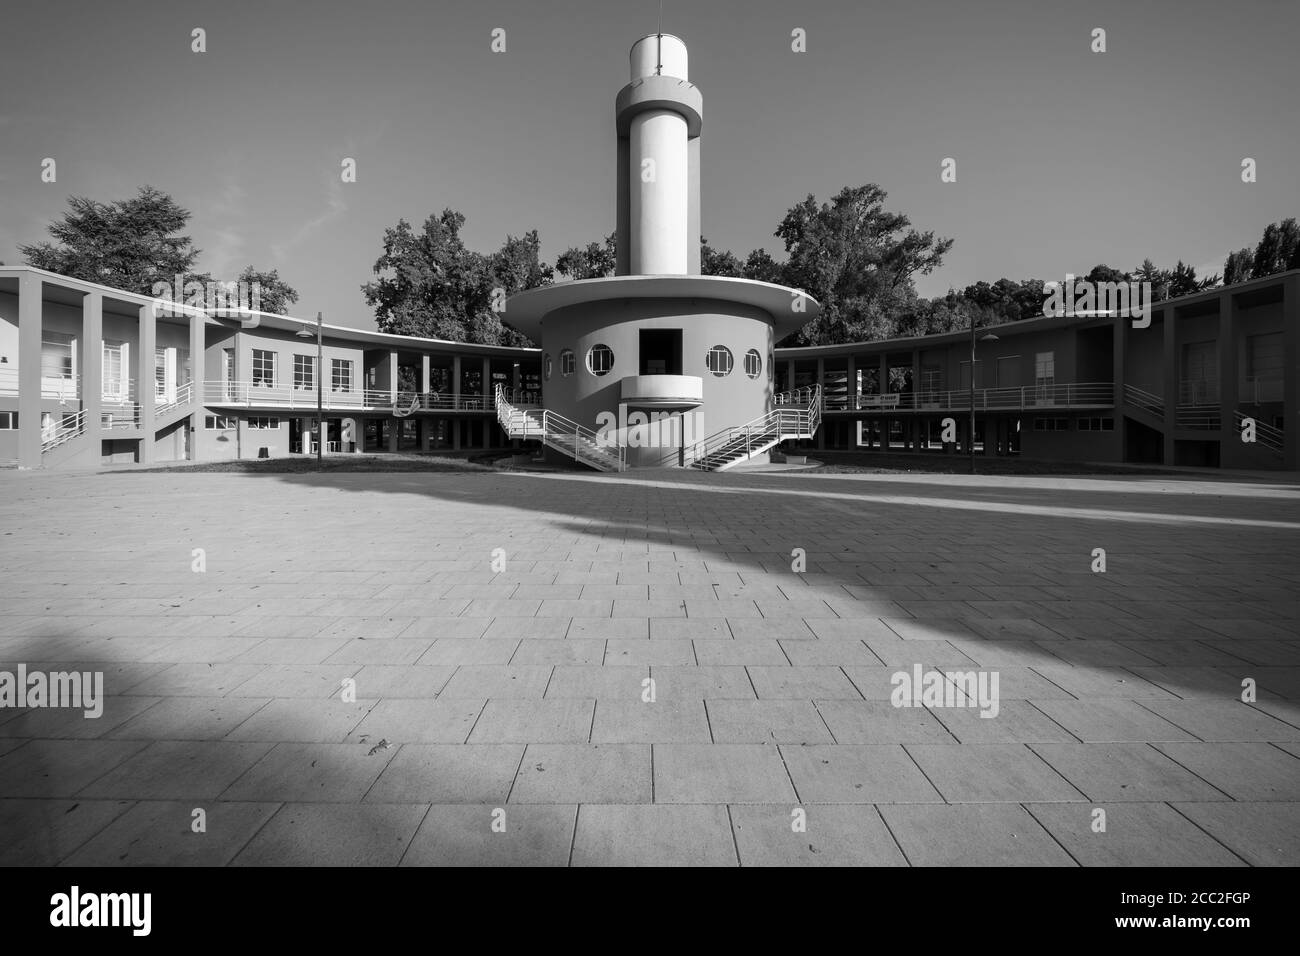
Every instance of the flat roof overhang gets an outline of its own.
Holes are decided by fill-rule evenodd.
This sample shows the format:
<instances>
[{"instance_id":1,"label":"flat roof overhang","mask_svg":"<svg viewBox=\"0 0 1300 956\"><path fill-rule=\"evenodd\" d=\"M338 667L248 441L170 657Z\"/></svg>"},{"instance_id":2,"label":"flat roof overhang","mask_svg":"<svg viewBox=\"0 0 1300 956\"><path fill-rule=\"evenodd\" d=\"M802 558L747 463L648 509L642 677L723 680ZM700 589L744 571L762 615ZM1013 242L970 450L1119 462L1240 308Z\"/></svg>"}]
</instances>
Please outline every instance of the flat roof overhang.
<instances>
[{"instance_id":1,"label":"flat roof overhang","mask_svg":"<svg viewBox=\"0 0 1300 956\"><path fill-rule=\"evenodd\" d=\"M801 327L820 313L821 307L817 301L800 290L761 281L729 277L693 275L627 275L560 283L519 293L509 298L502 320L536 341L541 341L545 317L554 311L582 304L637 299L660 299L711 300L744 304L767 312L773 319L777 341Z\"/></svg>"}]
</instances>

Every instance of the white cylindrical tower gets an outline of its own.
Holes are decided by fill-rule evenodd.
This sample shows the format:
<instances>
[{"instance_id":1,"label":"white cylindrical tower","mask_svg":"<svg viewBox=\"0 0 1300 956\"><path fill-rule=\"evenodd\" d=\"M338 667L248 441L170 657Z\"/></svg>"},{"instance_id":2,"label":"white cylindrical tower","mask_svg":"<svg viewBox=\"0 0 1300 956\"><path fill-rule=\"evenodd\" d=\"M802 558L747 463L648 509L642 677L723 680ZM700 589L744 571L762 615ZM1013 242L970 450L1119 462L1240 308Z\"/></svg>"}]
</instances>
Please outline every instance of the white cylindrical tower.
<instances>
[{"instance_id":1,"label":"white cylindrical tower","mask_svg":"<svg viewBox=\"0 0 1300 956\"><path fill-rule=\"evenodd\" d=\"M629 236L629 269L632 274L686 274L688 270L689 218L689 185L688 128L686 116L674 109L647 109L632 116L628 132ZM679 38L668 35L651 35L636 42L629 53L632 82L655 76L670 77L687 82L687 48Z\"/></svg>"},{"instance_id":2,"label":"white cylindrical tower","mask_svg":"<svg viewBox=\"0 0 1300 956\"><path fill-rule=\"evenodd\" d=\"M664 34L644 36L632 46L630 54L631 80L635 81L644 77L656 75L668 76L683 80L688 80L688 53L684 42L676 36Z\"/></svg>"}]
</instances>

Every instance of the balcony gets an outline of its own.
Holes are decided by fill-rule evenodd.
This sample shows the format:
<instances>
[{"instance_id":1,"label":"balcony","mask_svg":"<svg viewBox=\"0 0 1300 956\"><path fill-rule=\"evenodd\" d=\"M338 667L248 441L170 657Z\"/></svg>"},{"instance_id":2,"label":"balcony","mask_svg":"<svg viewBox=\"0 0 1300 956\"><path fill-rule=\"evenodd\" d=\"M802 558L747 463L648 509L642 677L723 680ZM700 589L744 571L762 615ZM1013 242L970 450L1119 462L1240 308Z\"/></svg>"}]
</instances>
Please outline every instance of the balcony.
<instances>
[{"instance_id":1,"label":"balcony","mask_svg":"<svg viewBox=\"0 0 1300 956\"><path fill-rule=\"evenodd\" d=\"M629 405L646 408L676 409L693 408L703 403L702 378L696 376L657 374L625 376L620 383L621 401Z\"/></svg>"},{"instance_id":2,"label":"balcony","mask_svg":"<svg viewBox=\"0 0 1300 956\"><path fill-rule=\"evenodd\" d=\"M1083 409L1114 407L1115 387L1112 382L1097 383L1060 383L976 389L973 394L975 411L1007 411L1078 408ZM857 395L826 395L824 399L826 412L890 412L967 411L971 410L971 394L969 389L957 389Z\"/></svg>"},{"instance_id":3,"label":"balcony","mask_svg":"<svg viewBox=\"0 0 1300 956\"><path fill-rule=\"evenodd\" d=\"M421 393L402 391L397 393L396 400L389 390L360 389L348 390L326 388L321 397L323 409L331 411L374 412L402 417L420 412L467 412L490 413L494 408L491 396L427 392ZM312 413L317 409L317 390L313 387L300 387L244 382L206 381L203 387L203 405L211 407L235 407L297 411Z\"/></svg>"}]
</instances>

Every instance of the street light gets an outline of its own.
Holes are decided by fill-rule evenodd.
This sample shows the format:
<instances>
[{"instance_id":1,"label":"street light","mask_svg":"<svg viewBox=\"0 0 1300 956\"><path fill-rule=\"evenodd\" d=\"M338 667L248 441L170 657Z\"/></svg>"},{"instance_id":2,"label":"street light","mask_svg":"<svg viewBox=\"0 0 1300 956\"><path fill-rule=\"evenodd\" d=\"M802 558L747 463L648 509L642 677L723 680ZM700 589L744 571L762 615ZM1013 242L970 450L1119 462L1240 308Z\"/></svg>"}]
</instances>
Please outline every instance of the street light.
<instances>
[{"instance_id":1,"label":"street light","mask_svg":"<svg viewBox=\"0 0 1300 956\"><path fill-rule=\"evenodd\" d=\"M322 463L322 456L324 440L323 425L323 359L322 336L322 313L318 311L316 327L317 357L316 367L317 391L317 415L316 420L317 446L316 450L317 454L318 468ZM312 335L308 328L304 327L295 333L297 338L310 339Z\"/></svg>"},{"instance_id":2,"label":"street light","mask_svg":"<svg viewBox=\"0 0 1300 956\"><path fill-rule=\"evenodd\" d=\"M976 344L976 327L975 316L972 311L970 325L971 338L970 361L969 396L969 423L967 441L971 473L975 474L975 452L974 447L975 425L975 400ZM988 342L997 341L999 337L992 333L987 333L980 337L980 341Z\"/></svg>"}]
</instances>

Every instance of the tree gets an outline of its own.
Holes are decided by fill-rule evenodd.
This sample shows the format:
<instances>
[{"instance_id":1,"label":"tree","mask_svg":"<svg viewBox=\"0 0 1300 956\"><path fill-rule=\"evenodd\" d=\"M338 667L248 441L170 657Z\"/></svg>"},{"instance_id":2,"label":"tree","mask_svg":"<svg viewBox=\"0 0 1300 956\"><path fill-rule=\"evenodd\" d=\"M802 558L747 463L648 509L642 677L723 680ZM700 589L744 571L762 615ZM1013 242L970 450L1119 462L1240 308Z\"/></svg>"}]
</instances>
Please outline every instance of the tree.
<instances>
[{"instance_id":1,"label":"tree","mask_svg":"<svg viewBox=\"0 0 1300 956\"><path fill-rule=\"evenodd\" d=\"M150 296L156 283L173 284L179 275L186 281L195 278L192 271L200 251L193 247L191 236L181 234L192 215L166 194L146 184L134 198L103 203L84 197L68 197L69 210L47 228L56 243L44 242L18 246L28 265L64 275Z\"/></svg>"},{"instance_id":2,"label":"tree","mask_svg":"<svg viewBox=\"0 0 1300 956\"><path fill-rule=\"evenodd\" d=\"M1266 227L1260 242L1256 248L1252 265L1252 274L1254 278L1260 278L1279 273L1300 264L1300 229L1295 218L1287 218L1279 223L1271 224Z\"/></svg>"},{"instance_id":3,"label":"tree","mask_svg":"<svg viewBox=\"0 0 1300 956\"><path fill-rule=\"evenodd\" d=\"M742 274L744 278L777 284L785 284L784 265L778 262L763 248L750 251L743 266Z\"/></svg>"},{"instance_id":4,"label":"tree","mask_svg":"<svg viewBox=\"0 0 1300 956\"><path fill-rule=\"evenodd\" d=\"M556 261L555 270L562 275L575 280L594 278L602 278L614 275L617 267L617 240L616 233L612 233L605 238L604 243L589 243L585 248L571 247L559 256Z\"/></svg>"},{"instance_id":5,"label":"tree","mask_svg":"<svg viewBox=\"0 0 1300 956\"><path fill-rule=\"evenodd\" d=\"M700 245L701 275L711 276L743 277L743 266L734 254L729 251L720 251L713 249L705 238L700 236Z\"/></svg>"},{"instance_id":6,"label":"tree","mask_svg":"<svg viewBox=\"0 0 1300 956\"><path fill-rule=\"evenodd\" d=\"M257 308L261 311L279 315L287 315L292 305L298 301L299 295L296 290L280 279L278 270L259 271L249 264L238 276L236 282L250 289L256 289L258 298ZM206 274L199 277L200 281L210 281Z\"/></svg>"},{"instance_id":7,"label":"tree","mask_svg":"<svg viewBox=\"0 0 1300 956\"><path fill-rule=\"evenodd\" d=\"M1228 255L1223 266L1224 285L1229 285L1247 281L1253 277L1253 268L1254 254L1248 247L1244 247L1239 250Z\"/></svg>"},{"instance_id":8,"label":"tree","mask_svg":"<svg viewBox=\"0 0 1300 956\"><path fill-rule=\"evenodd\" d=\"M933 232L918 233L905 215L884 211L885 191L875 184L842 189L829 203L818 205L813 194L789 210L774 234L783 240L788 257L783 270L786 283L806 292L821 302L822 314L803 328L794 340L801 344L818 344L862 338L881 327L893 310L914 298L913 276L929 273L939 266L954 240L936 238Z\"/></svg>"},{"instance_id":9,"label":"tree","mask_svg":"<svg viewBox=\"0 0 1300 956\"><path fill-rule=\"evenodd\" d=\"M429 215L418 234L405 219L385 231L382 252L373 269L377 279L361 286L367 302L374 310L380 331L464 341L468 331L469 319L489 303L484 299L486 266L481 257L465 247L460 235L466 217L448 207L439 215Z\"/></svg>"},{"instance_id":10,"label":"tree","mask_svg":"<svg viewBox=\"0 0 1300 956\"><path fill-rule=\"evenodd\" d=\"M540 242L535 229L520 237L508 236L502 248L488 257L467 248L460 236L466 217L449 208L427 218L418 234L404 218L384 232L383 252L373 267L376 279L361 286L367 302L373 308L380 331L482 344L530 345L530 340L503 322L493 307L504 296L551 283L554 271L539 258Z\"/></svg>"}]
</instances>

